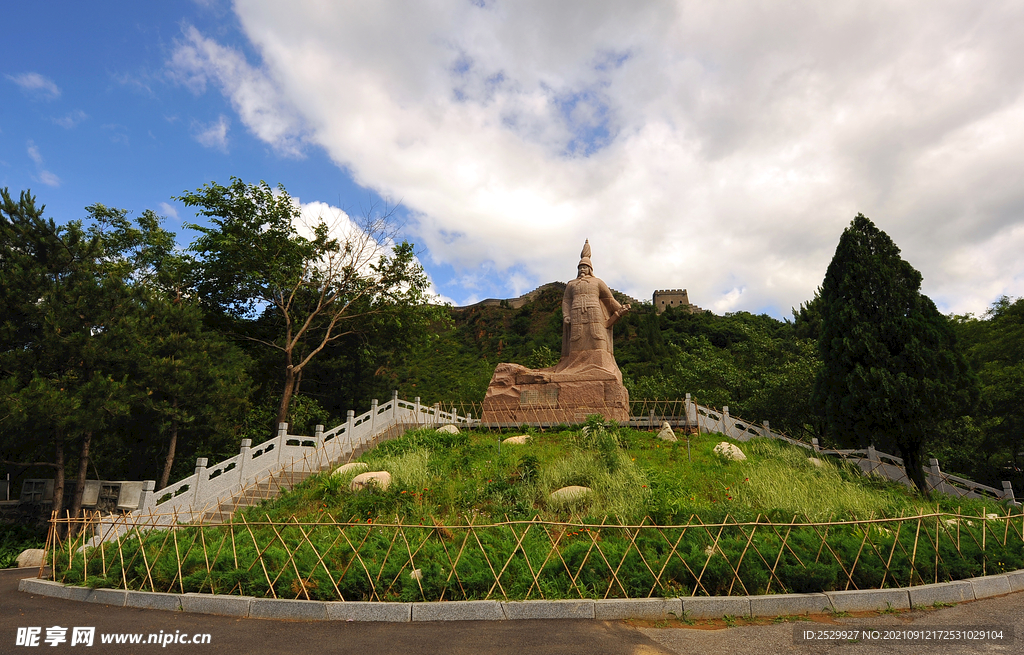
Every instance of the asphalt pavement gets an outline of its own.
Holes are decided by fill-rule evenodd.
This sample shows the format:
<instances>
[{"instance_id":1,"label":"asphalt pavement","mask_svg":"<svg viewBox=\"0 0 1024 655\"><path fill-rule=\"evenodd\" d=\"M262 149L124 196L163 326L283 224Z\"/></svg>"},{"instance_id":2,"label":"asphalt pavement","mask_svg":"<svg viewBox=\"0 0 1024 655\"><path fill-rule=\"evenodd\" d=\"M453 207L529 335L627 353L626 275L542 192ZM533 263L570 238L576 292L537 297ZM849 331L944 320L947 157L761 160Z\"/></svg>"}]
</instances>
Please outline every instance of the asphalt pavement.
<instances>
[{"instance_id":1,"label":"asphalt pavement","mask_svg":"<svg viewBox=\"0 0 1024 655\"><path fill-rule=\"evenodd\" d=\"M801 621L730 627L679 623L642 627L619 621L572 620L535 620L488 622L402 623L318 622L248 619L109 606L37 596L17 591L18 579L34 576L34 570L0 570L0 653L75 652L111 654L212 652L217 654L246 653L261 655L349 653L470 654L619 654L648 655L742 653L827 653L887 655L891 653L1024 653L1024 592L936 610L831 619L831 624ZM949 629L982 626L1015 626L1021 634L1000 643L900 645L888 640L884 643L794 643L794 630L885 629L945 626ZM74 628L94 628L93 645L73 644ZM104 636L141 634L142 643L102 643ZM196 635L209 635L208 643L179 643ZM168 644L145 643L151 633ZM51 646L47 636L66 639ZM38 646L18 645L22 643L36 640Z\"/></svg>"}]
</instances>

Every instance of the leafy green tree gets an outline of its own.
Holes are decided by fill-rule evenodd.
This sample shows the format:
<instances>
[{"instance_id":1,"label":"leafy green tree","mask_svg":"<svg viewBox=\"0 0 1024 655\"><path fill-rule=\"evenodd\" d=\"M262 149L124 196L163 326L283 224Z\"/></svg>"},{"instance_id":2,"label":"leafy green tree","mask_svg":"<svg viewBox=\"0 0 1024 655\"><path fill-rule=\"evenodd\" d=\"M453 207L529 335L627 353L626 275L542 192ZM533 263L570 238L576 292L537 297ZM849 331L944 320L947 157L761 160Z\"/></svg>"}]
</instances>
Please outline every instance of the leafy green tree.
<instances>
[{"instance_id":1,"label":"leafy green tree","mask_svg":"<svg viewBox=\"0 0 1024 655\"><path fill-rule=\"evenodd\" d=\"M5 401L12 409L12 423L42 429L53 434L53 464L56 469L54 509L61 512L64 487L65 450L69 441L78 443L76 490L69 509L74 516L79 511L94 436L105 427L110 417L125 412L125 379L113 377L109 364L112 343L126 304L125 281L117 269L115 253L104 246L102 230L85 230L79 221L60 226L42 217L43 209L27 191L15 203L6 189L0 191L2 226L0 285L8 289L2 298L5 320L2 366L15 380ZM4 445L25 453L31 446L16 443L16 432ZM40 405L48 413L39 414Z\"/></svg>"},{"instance_id":2,"label":"leafy green tree","mask_svg":"<svg viewBox=\"0 0 1024 655\"><path fill-rule=\"evenodd\" d=\"M0 194L0 364L4 374L0 390L0 442L4 464L18 472L39 465L55 468L55 510L62 511L66 468L76 481L68 510L73 516L80 510L86 475L97 470L96 459L100 453L114 479L126 476L117 454L129 450L158 453L163 439L169 436L172 453L178 425L199 420L225 434L231 431L222 424L238 418L249 391L243 363L236 349L218 335L202 329L202 315L185 287L183 258L174 253L174 235L160 227L161 218L147 210L135 221L128 220L126 211L98 205L87 207L89 227L76 220L61 226L43 216L43 209L27 191L16 202L5 189ZM145 430L126 430L126 426L145 424Z\"/></svg>"},{"instance_id":3,"label":"leafy green tree","mask_svg":"<svg viewBox=\"0 0 1024 655\"><path fill-rule=\"evenodd\" d=\"M264 182L251 186L234 177L230 187L212 183L177 198L188 206L197 208L213 225L188 225L201 234L189 248L198 255L197 289L208 306L235 319L239 335L277 351L281 358L282 382L277 422L287 422L292 396L299 390L304 370L326 347L344 337L361 332L372 318L425 302L428 283L409 242L394 244L394 207L375 214L372 206L358 226L329 226L322 216L306 237L299 233L300 209L281 185L275 190ZM253 325L258 317L262 325Z\"/></svg>"},{"instance_id":4,"label":"leafy green tree","mask_svg":"<svg viewBox=\"0 0 1024 655\"><path fill-rule=\"evenodd\" d=\"M200 308L187 300L176 301L151 291L130 322L134 332L124 341L133 354L131 378L136 397L144 399L144 411L154 417L153 426L164 438L164 458L157 489L165 487L169 482L176 455L181 445L182 429L199 423L214 424L215 431L227 434L233 433L231 422L240 423L247 407L250 385L244 356L239 349L218 333L204 329Z\"/></svg>"},{"instance_id":5,"label":"leafy green tree","mask_svg":"<svg viewBox=\"0 0 1024 655\"><path fill-rule=\"evenodd\" d=\"M942 423L969 412L978 397L977 386L959 346L950 321L940 314L931 300L920 293L921 274L903 259L895 243L868 219L859 213L842 235L822 285L819 348L823 365L815 384L815 399L822 406L826 433L842 445L875 445L884 450L895 446L903 459L907 475L923 493L926 489L922 466L924 442Z\"/></svg>"},{"instance_id":6,"label":"leafy green tree","mask_svg":"<svg viewBox=\"0 0 1024 655\"><path fill-rule=\"evenodd\" d=\"M983 459L989 464L993 458L999 458L998 466L1007 463L1017 475L1013 475L1015 489L1020 484L1024 450L1024 298L1013 299L1005 296L994 302L982 319L969 316L956 318L958 332L967 349L968 358L979 379L982 389L982 400L974 416L976 428L981 434L979 446L972 455L971 460ZM975 475L985 475L982 471L966 471Z\"/></svg>"}]
</instances>

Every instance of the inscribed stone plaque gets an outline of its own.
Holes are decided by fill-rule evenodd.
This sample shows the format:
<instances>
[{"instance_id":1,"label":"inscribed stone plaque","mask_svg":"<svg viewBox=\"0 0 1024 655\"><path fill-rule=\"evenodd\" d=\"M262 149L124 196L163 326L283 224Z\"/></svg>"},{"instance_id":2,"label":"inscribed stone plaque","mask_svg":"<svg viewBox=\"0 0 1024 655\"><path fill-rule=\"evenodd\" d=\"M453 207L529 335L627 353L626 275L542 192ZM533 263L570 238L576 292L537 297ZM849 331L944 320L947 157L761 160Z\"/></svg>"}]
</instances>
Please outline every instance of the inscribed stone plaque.
<instances>
[{"instance_id":1,"label":"inscribed stone plaque","mask_svg":"<svg viewBox=\"0 0 1024 655\"><path fill-rule=\"evenodd\" d=\"M555 385L553 388L531 389L525 389L521 391L520 398L520 408L534 408L538 407L549 408L556 408L558 405L558 389Z\"/></svg>"}]
</instances>

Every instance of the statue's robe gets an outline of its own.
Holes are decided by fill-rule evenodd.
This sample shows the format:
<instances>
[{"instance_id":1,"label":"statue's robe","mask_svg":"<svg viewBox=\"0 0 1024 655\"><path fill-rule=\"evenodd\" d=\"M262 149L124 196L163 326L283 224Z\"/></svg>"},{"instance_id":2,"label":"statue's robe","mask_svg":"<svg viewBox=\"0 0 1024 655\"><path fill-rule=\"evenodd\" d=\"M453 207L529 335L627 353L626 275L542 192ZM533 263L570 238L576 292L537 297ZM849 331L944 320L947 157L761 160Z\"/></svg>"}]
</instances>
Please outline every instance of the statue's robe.
<instances>
[{"instance_id":1,"label":"statue's robe","mask_svg":"<svg viewBox=\"0 0 1024 655\"><path fill-rule=\"evenodd\" d=\"M581 421L589 414L603 414L608 420L628 421L628 394L623 386L621 373L614 359L612 327L621 307L603 281L593 276L577 277L567 284L562 303L563 316L569 317L569 324L563 324L563 333L561 359L556 366L542 369L530 369L515 363L498 363L488 388L483 407L483 421L499 423L571 423Z\"/></svg>"}]
</instances>

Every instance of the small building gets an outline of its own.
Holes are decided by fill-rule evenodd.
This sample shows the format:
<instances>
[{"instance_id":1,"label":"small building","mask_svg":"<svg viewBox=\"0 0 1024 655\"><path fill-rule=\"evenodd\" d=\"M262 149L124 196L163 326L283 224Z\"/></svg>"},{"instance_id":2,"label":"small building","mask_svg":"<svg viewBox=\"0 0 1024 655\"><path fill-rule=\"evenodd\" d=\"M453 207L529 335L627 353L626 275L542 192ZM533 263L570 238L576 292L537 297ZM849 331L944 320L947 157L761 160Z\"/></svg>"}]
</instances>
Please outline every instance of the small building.
<instances>
[{"instance_id":1,"label":"small building","mask_svg":"<svg viewBox=\"0 0 1024 655\"><path fill-rule=\"evenodd\" d=\"M667 290L657 290L653 292L653 303L656 313L660 314L670 307L682 308L692 313L700 311L698 307L691 305L688 298L688 294L686 289L669 289Z\"/></svg>"}]
</instances>

